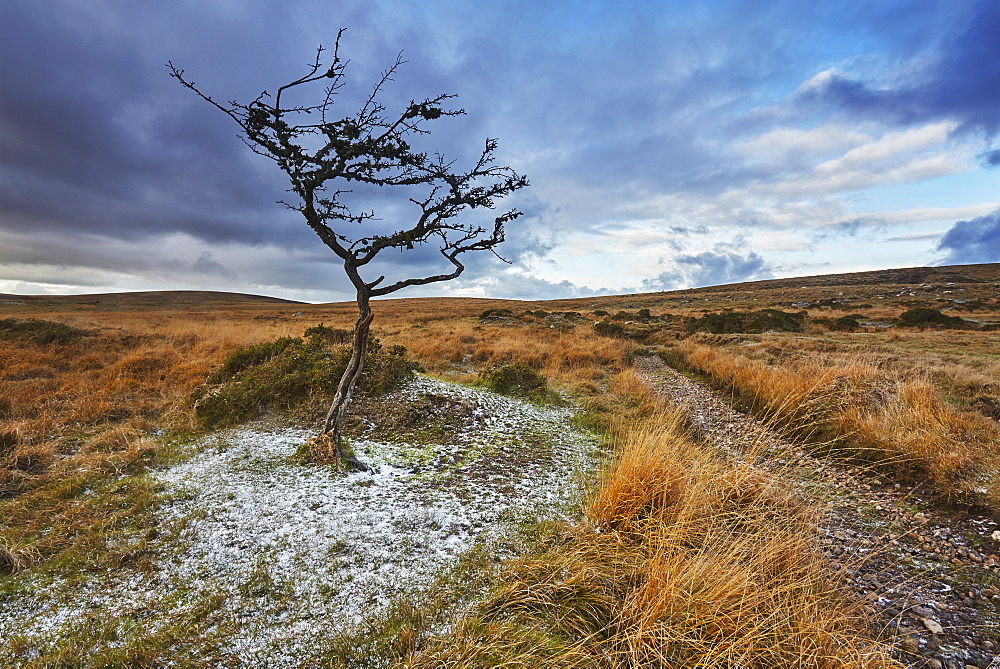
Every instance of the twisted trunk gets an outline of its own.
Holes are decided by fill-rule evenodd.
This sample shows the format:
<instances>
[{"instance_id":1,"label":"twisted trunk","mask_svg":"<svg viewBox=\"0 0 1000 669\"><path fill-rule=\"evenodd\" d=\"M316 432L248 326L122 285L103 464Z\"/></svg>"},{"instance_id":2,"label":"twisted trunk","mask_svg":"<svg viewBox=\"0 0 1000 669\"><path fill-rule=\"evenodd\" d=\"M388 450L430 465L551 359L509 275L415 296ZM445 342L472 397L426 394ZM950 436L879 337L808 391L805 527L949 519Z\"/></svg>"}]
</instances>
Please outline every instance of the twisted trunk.
<instances>
[{"instance_id":1,"label":"twisted trunk","mask_svg":"<svg viewBox=\"0 0 1000 669\"><path fill-rule=\"evenodd\" d=\"M344 449L342 438L342 429L348 406L357 383L363 370L369 339L370 326L374 316L370 307L367 287L358 289L357 303L359 314L354 330L352 350L351 356L341 378L333 401L325 419L322 431L316 441L317 445L322 445L324 453L319 454L321 459L335 461L338 471L345 472L345 466L355 469L366 469L365 465L356 459L351 451Z\"/></svg>"}]
</instances>

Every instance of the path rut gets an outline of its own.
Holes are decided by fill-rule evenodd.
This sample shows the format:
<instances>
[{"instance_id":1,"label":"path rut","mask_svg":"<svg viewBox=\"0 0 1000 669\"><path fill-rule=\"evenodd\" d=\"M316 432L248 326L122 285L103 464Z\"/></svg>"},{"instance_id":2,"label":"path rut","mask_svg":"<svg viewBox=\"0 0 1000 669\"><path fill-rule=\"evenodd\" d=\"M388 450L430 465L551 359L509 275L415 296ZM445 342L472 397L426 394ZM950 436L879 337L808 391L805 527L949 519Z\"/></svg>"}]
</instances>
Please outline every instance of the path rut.
<instances>
[{"instance_id":1,"label":"path rut","mask_svg":"<svg viewBox=\"0 0 1000 669\"><path fill-rule=\"evenodd\" d=\"M639 356L634 363L638 373L660 395L683 408L697 438L737 457L752 448L772 455L758 465L774 469L822 507L821 533L826 556L847 575L850 588L865 602L877 625L891 638L897 658L907 666L937 669L1000 669L1000 525L987 516L949 510L922 490L887 481L874 471L807 452L802 445L791 442L759 420L737 409L730 400L671 368L654 356Z\"/></svg>"}]
</instances>

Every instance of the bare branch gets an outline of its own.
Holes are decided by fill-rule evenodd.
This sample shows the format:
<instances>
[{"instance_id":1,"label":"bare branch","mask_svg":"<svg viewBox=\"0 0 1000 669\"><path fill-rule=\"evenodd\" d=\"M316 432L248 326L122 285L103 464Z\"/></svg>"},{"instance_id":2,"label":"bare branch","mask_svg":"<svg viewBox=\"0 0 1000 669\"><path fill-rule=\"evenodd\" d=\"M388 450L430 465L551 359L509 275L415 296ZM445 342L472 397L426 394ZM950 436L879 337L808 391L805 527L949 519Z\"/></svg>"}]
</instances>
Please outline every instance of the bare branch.
<instances>
[{"instance_id":1,"label":"bare branch","mask_svg":"<svg viewBox=\"0 0 1000 669\"><path fill-rule=\"evenodd\" d=\"M274 162L288 178L293 198L279 203L301 214L320 240L340 258L347 276L356 289L359 312L351 361L340 383L323 432L333 431L339 454L339 432L345 408L361 369L371 320L369 298L387 295L408 287L456 279L466 269L461 258L466 253L489 251L506 262L494 249L505 240L505 225L522 215L514 208L496 217L492 226L484 227L467 215L477 209L494 209L499 200L529 185L526 177L494 162L498 141L488 137L478 157L464 169L440 154L430 156L411 147L412 137L429 133L428 124L441 119L466 114L464 109L451 109L446 105L455 95L443 93L420 100L412 100L402 109L391 113L379 99L405 62L401 52L379 78L357 113L337 118L333 113L338 96L347 84L347 62L341 56L341 28L330 54L321 45L301 76L274 89L273 97L266 89L250 102L221 104L203 91L171 62L166 63L172 77L233 120L241 129L241 139L251 151ZM450 271L403 279L384 286L385 275L368 282L360 272L386 249L410 250L423 245L435 245ZM378 220L375 210L354 210L346 198L353 182L376 187L402 187L405 199L414 207L411 221L388 233L372 231L371 224ZM298 99L317 99L317 104L298 104Z\"/></svg>"}]
</instances>

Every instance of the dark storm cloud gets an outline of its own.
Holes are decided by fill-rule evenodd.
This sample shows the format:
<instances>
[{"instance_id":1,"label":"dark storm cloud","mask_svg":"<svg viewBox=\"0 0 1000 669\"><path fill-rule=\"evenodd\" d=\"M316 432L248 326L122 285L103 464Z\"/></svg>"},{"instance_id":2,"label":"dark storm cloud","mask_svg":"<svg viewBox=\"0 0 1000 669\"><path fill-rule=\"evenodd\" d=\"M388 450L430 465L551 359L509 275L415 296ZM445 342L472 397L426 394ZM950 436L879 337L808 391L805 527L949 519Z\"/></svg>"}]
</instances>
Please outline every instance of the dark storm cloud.
<instances>
[{"instance_id":1,"label":"dark storm cloud","mask_svg":"<svg viewBox=\"0 0 1000 669\"><path fill-rule=\"evenodd\" d=\"M218 100L254 98L259 92L300 75L320 40L330 45L338 24L327 10L327 27L301 26L317 5L302 1L293 13L268 2L180 4L169 9L141 8L112 0L92 4L13 2L0 6L0 66L4 79L4 93L0 98L0 231L34 235L36 241L23 246L20 261L86 267L103 238L154 243L165 236L181 233L201 242L308 249L320 243L298 215L274 202L287 197L285 179L275 165L252 153L237 139L237 125L167 76L166 61L171 59ZM344 110L353 110L398 50L367 16L366 3L347 3L334 14L355 25L344 37L353 85L345 94ZM387 105L398 108L412 98L451 89L418 49L400 74L401 85L387 88ZM449 125L438 148L466 162L482 147L482 135L471 142L460 121ZM414 219L413 207L393 207L384 192L356 196L387 219L386 227ZM392 259L396 268L412 264L414 274L440 264L441 257L419 252ZM233 279L232 271L203 261L185 265L198 275ZM122 271L140 270L130 259L104 257L99 261ZM470 148L462 155L447 151L459 144Z\"/></svg>"},{"instance_id":2,"label":"dark storm cloud","mask_svg":"<svg viewBox=\"0 0 1000 669\"><path fill-rule=\"evenodd\" d=\"M1000 208L986 215L969 220L956 222L941 239L937 249L946 253L940 264L944 265L1000 262Z\"/></svg>"},{"instance_id":3,"label":"dark storm cloud","mask_svg":"<svg viewBox=\"0 0 1000 669\"><path fill-rule=\"evenodd\" d=\"M147 238L180 231L202 240L253 243L292 239L296 236L274 223L278 215L272 201L283 193L279 183L259 176L223 119L207 115L166 76L163 64L151 61L170 49L169 38L156 49L146 50L141 35L129 35L101 20L99 2L89 12L71 3L26 3L14 1L0 8L0 34L4 91L0 99L0 171L4 181L0 214L5 229L55 235L84 230L117 238ZM152 17L145 25L138 21L133 28L139 32L171 31Z\"/></svg>"},{"instance_id":4,"label":"dark storm cloud","mask_svg":"<svg viewBox=\"0 0 1000 669\"><path fill-rule=\"evenodd\" d=\"M912 53L950 10L943 2L913 13L908 2L806 3L791 1L708 4L705 9L666 11L661 1L537 3L525 0L486 4L443 0L415 3L386 0L180 0L170 3L139 3L128 0L8 0L0 5L0 235L11 263L78 268L82 281L98 269L197 282L241 282L294 289L343 289L342 269L297 214L273 203L288 196L282 172L239 142L235 124L168 77L164 64L170 59L216 99L245 101L301 74L321 41L329 47L338 27L349 27L342 42L350 79L337 108L349 115L400 49L406 62L384 94L390 110L438 92L455 93L469 115L439 122L416 145L468 164L487 137L500 137L499 161L527 174L534 186L499 206L524 210L499 252L516 264L511 273L490 253L468 256L464 286L493 285L494 294L524 295L531 288L567 296L591 289L565 282L531 281L531 266L573 241L573 234L619 225L673 226L678 240L705 232L702 220L668 212L672 198L693 201L780 178L782 168L733 155L739 141L777 125L801 121L803 112L786 97L820 63L838 62L849 49L886 47L890 53ZM919 82L886 93L843 76L822 95L854 110L894 109L892 119L907 121L945 109L941 101L918 107ZM768 273L766 262L744 250L717 248L700 255L680 255L674 282ZM993 48L991 33L970 23L962 38L947 39L921 87L939 82ZM414 209L397 192L358 189L348 201L383 218L373 229L398 229L412 220ZM423 246L366 269L395 278L433 274L449 268L434 248ZM992 94L967 87L962 120L980 127ZM984 95L976 117L971 100Z\"/></svg>"},{"instance_id":5,"label":"dark storm cloud","mask_svg":"<svg viewBox=\"0 0 1000 669\"><path fill-rule=\"evenodd\" d=\"M206 252L201 253L197 260L193 263L191 269L198 274L218 276L229 279L236 279L236 273L231 269L225 266L216 259L211 252Z\"/></svg>"},{"instance_id":6,"label":"dark storm cloud","mask_svg":"<svg viewBox=\"0 0 1000 669\"><path fill-rule=\"evenodd\" d=\"M772 269L763 257L752 251L747 251L742 244L718 243L710 250L697 254L685 254L674 257L677 269L662 273L654 279L643 281L643 288L647 290L667 290L685 287L699 287L773 278Z\"/></svg>"},{"instance_id":7,"label":"dark storm cloud","mask_svg":"<svg viewBox=\"0 0 1000 669\"><path fill-rule=\"evenodd\" d=\"M959 131L984 133L989 136L995 135L1000 127L1000 38L1000 4L992 0L980 0L969 13L963 26L954 32L945 34L933 60L906 81L894 86L880 87L840 74L833 74L819 86L803 92L802 100L836 105L855 113L903 124L949 119L959 122Z\"/></svg>"},{"instance_id":8,"label":"dark storm cloud","mask_svg":"<svg viewBox=\"0 0 1000 669\"><path fill-rule=\"evenodd\" d=\"M979 155L987 167L995 167L1000 166L1000 150L992 150Z\"/></svg>"}]
</instances>

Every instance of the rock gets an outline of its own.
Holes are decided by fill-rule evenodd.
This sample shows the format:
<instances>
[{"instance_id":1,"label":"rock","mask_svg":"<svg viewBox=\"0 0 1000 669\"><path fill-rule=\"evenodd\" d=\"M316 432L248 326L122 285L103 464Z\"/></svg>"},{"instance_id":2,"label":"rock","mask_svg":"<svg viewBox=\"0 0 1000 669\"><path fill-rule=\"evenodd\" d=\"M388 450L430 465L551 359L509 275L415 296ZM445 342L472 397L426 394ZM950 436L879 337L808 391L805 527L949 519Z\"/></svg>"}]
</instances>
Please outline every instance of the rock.
<instances>
[{"instance_id":1,"label":"rock","mask_svg":"<svg viewBox=\"0 0 1000 669\"><path fill-rule=\"evenodd\" d=\"M922 623L923 623L927 630L934 634L940 634L944 631L942 626L936 621L931 618L921 618Z\"/></svg>"},{"instance_id":2,"label":"rock","mask_svg":"<svg viewBox=\"0 0 1000 669\"><path fill-rule=\"evenodd\" d=\"M929 608L921 606L915 606L911 608L911 613L915 616L921 618L934 618L935 612Z\"/></svg>"},{"instance_id":3,"label":"rock","mask_svg":"<svg viewBox=\"0 0 1000 669\"><path fill-rule=\"evenodd\" d=\"M935 658L931 658L925 661L924 667L928 669L943 669L944 665L940 661Z\"/></svg>"},{"instance_id":4,"label":"rock","mask_svg":"<svg viewBox=\"0 0 1000 669\"><path fill-rule=\"evenodd\" d=\"M996 541L1000 542L1000 530L996 530L992 532L991 537L994 541Z\"/></svg>"}]
</instances>

